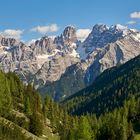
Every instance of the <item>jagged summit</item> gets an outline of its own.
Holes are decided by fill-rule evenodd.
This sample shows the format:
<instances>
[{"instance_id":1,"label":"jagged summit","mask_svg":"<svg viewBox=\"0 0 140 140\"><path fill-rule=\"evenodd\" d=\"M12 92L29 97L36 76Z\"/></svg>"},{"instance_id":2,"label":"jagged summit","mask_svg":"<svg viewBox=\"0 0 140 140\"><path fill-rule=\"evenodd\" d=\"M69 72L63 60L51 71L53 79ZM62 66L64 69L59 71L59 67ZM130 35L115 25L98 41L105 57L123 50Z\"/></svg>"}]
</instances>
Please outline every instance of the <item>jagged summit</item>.
<instances>
[{"instance_id":1,"label":"jagged summit","mask_svg":"<svg viewBox=\"0 0 140 140\"><path fill-rule=\"evenodd\" d=\"M69 26L65 28L63 32L60 36L56 37L54 42L57 44L59 44L65 46L71 46L73 42L74 43L75 43L77 39L76 34L76 29L74 27L70 26Z\"/></svg>"},{"instance_id":2,"label":"jagged summit","mask_svg":"<svg viewBox=\"0 0 140 140\"><path fill-rule=\"evenodd\" d=\"M96 32L101 33L109 29L110 28L106 25L104 24L95 24L93 27L92 32L94 33L98 33Z\"/></svg>"},{"instance_id":3,"label":"jagged summit","mask_svg":"<svg viewBox=\"0 0 140 140\"><path fill-rule=\"evenodd\" d=\"M123 30L127 30L129 28L126 26L124 26L120 24L118 24L110 26L110 30L111 29Z\"/></svg>"}]
</instances>

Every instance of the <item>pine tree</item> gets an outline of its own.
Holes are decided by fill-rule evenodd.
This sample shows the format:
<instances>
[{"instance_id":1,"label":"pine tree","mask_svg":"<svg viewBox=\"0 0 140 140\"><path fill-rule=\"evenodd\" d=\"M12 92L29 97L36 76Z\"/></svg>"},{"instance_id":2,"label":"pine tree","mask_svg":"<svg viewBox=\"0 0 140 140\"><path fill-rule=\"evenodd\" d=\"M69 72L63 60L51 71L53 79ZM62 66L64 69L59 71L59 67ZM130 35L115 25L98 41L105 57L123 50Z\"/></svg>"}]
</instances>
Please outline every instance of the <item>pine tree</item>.
<instances>
[{"instance_id":1,"label":"pine tree","mask_svg":"<svg viewBox=\"0 0 140 140\"><path fill-rule=\"evenodd\" d=\"M74 133L76 133L74 129L70 129L69 131L66 139L69 140L76 140L75 137L76 139L76 134Z\"/></svg>"},{"instance_id":2,"label":"pine tree","mask_svg":"<svg viewBox=\"0 0 140 140\"><path fill-rule=\"evenodd\" d=\"M8 115L10 110L12 107L12 99L10 89L7 78L3 75L5 74L0 73L0 87L1 85L0 92L0 115L3 116L7 116Z\"/></svg>"},{"instance_id":3,"label":"pine tree","mask_svg":"<svg viewBox=\"0 0 140 140\"><path fill-rule=\"evenodd\" d=\"M127 140L127 127L128 129L127 125L127 121L125 117L123 117L122 122L120 129L120 134L119 139L122 140Z\"/></svg>"},{"instance_id":4,"label":"pine tree","mask_svg":"<svg viewBox=\"0 0 140 140\"><path fill-rule=\"evenodd\" d=\"M80 121L79 119L80 122L79 123L77 135L77 140L92 140L92 130L87 118L84 116L80 117Z\"/></svg>"},{"instance_id":5,"label":"pine tree","mask_svg":"<svg viewBox=\"0 0 140 140\"><path fill-rule=\"evenodd\" d=\"M31 115L31 109L29 97L27 97L27 99L25 101L24 107L24 111L27 115Z\"/></svg>"},{"instance_id":6,"label":"pine tree","mask_svg":"<svg viewBox=\"0 0 140 140\"><path fill-rule=\"evenodd\" d=\"M30 132L38 136L42 135L43 127L42 119L40 115L39 113L38 115L38 113L34 111L30 118Z\"/></svg>"},{"instance_id":7,"label":"pine tree","mask_svg":"<svg viewBox=\"0 0 140 140\"><path fill-rule=\"evenodd\" d=\"M47 116L46 113L47 115L47 111L46 106L47 105L43 104L42 111L44 117L44 121Z\"/></svg>"}]
</instances>

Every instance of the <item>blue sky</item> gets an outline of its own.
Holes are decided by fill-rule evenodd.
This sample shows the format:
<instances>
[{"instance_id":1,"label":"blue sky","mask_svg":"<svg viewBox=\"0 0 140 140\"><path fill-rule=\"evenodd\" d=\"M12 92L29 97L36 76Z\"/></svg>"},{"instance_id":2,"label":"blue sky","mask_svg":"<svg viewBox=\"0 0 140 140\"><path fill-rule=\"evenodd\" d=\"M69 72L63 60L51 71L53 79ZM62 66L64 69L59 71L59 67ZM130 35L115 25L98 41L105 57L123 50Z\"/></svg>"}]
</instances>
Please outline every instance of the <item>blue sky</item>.
<instances>
[{"instance_id":1,"label":"blue sky","mask_svg":"<svg viewBox=\"0 0 140 140\"><path fill-rule=\"evenodd\" d=\"M92 29L93 25L97 23L103 23L108 25L119 24L127 25L128 27L133 28L140 30L140 0L0 0L1 4L0 13L0 32L5 35L12 33L12 35L20 35L17 37L26 41L43 36L46 33L51 36L60 34L67 25L74 25L78 29Z\"/></svg>"}]
</instances>

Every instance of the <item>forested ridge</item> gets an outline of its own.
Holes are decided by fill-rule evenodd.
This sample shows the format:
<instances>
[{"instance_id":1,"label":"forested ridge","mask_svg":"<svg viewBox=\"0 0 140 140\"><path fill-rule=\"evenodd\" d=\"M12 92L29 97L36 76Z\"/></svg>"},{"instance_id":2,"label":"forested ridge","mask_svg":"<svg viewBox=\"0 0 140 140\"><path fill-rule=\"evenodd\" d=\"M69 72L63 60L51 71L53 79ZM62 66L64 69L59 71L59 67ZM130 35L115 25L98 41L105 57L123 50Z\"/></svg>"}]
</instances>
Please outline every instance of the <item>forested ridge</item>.
<instances>
[{"instance_id":1,"label":"forested ridge","mask_svg":"<svg viewBox=\"0 0 140 140\"><path fill-rule=\"evenodd\" d=\"M54 102L52 98L47 96L44 98L42 98L32 85L24 85L15 74L10 72L6 74L0 71L0 140L29 140L34 139L65 140L128 140L139 139L140 129L140 94L139 89L140 77L140 55L134 59L123 65L118 66L107 70L99 76L91 86L83 90L68 98L60 104Z\"/></svg>"},{"instance_id":2,"label":"forested ridge","mask_svg":"<svg viewBox=\"0 0 140 140\"><path fill-rule=\"evenodd\" d=\"M67 98L61 103L66 109L69 113L79 115L87 113L94 113L98 116L99 116L104 113L109 112L115 109L116 108L123 106L125 100L128 100L133 95L138 98L139 98L140 94L140 56L139 56L135 58L122 65L105 70L101 75L96 78L92 85Z\"/></svg>"},{"instance_id":3,"label":"forested ridge","mask_svg":"<svg viewBox=\"0 0 140 140\"><path fill-rule=\"evenodd\" d=\"M36 138L37 139L42 138L42 134L45 137L47 137L45 132L46 128L48 128L49 127L54 134L58 133L55 128L54 119L53 120L53 115L57 116L59 119L60 115L55 113L61 113L61 109L59 108L57 104L54 103L50 97L45 97L47 98L43 99L41 97L34 88L30 84L26 86L19 79L15 74L10 72L6 74L1 71L0 72L0 125L0 139L8 140L7 139L13 140L22 139L20 140L28 139L32 139ZM46 115L48 119L50 118L51 123L52 124L48 123L47 124ZM25 134L22 132L27 132ZM56 110L58 109L59 111ZM45 113L48 112L47 114ZM33 135L30 134L32 133Z\"/></svg>"}]
</instances>

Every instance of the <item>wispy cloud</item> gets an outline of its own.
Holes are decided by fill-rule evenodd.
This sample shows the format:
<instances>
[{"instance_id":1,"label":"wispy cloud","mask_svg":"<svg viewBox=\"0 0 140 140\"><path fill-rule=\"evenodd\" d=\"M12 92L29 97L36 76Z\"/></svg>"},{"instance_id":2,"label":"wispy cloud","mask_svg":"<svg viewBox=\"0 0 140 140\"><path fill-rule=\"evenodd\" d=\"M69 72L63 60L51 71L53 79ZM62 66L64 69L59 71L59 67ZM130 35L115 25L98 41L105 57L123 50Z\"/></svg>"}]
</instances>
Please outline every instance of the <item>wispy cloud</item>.
<instances>
[{"instance_id":1,"label":"wispy cloud","mask_svg":"<svg viewBox=\"0 0 140 140\"><path fill-rule=\"evenodd\" d=\"M0 31L0 34L5 37L11 38L20 39L22 34L23 34L24 31L22 30L8 29L7 29L3 31Z\"/></svg>"},{"instance_id":2,"label":"wispy cloud","mask_svg":"<svg viewBox=\"0 0 140 140\"><path fill-rule=\"evenodd\" d=\"M130 25L135 24L137 22L135 21L128 21L127 24Z\"/></svg>"},{"instance_id":3,"label":"wispy cloud","mask_svg":"<svg viewBox=\"0 0 140 140\"><path fill-rule=\"evenodd\" d=\"M50 24L52 25L44 26L37 26L31 29L30 31L33 32L37 32L43 34L50 32L56 32L60 29L59 28L57 24Z\"/></svg>"},{"instance_id":4,"label":"wispy cloud","mask_svg":"<svg viewBox=\"0 0 140 140\"><path fill-rule=\"evenodd\" d=\"M140 19L140 12L136 11L138 12L134 12L130 14L130 16L131 18Z\"/></svg>"},{"instance_id":5,"label":"wispy cloud","mask_svg":"<svg viewBox=\"0 0 140 140\"><path fill-rule=\"evenodd\" d=\"M84 41L84 39L88 36L91 31L90 29L78 29L76 33L77 34L77 38L82 41Z\"/></svg>"}]
</instances>

